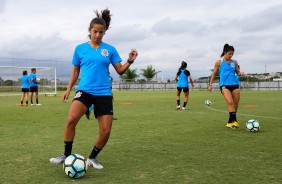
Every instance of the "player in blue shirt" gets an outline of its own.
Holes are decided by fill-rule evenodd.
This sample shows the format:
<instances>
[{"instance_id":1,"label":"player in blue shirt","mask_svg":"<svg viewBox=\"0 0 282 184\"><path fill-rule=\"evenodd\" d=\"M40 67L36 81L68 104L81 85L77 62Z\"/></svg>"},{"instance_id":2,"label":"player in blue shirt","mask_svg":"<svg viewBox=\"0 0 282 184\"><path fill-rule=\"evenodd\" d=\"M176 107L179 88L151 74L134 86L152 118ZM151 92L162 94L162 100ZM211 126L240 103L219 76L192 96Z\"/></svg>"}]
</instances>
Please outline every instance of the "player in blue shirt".
<instances>
[{"instance_id":1,"label":"player in blue shirt","mask_svg":"<svg viewBox=\"0 0 282 184\"><path fill-rule=\"evenodd\" d=\"M42 105L40 104L39 103L38 87L38 83L36 77L37 79L36 73L36 69L34 68L31 69L31 74L29 75L30 81L30 88L31 96L30 94L31 105L35 105L33 103L33 95L35 92L36 98L36 105Z\"/></svg>"},{"instance_id":2,"label":"player in blue shirt","mask_svg":"<svg viewBox=\"0 0 282 184\"><path fill-rule=\"evenodd\" d=\"M21 104L19 105L23 106L23 100L25 97L26 102L26 106L28 106L29 89L29 79L28 72L25 70L24 70L21 78L22 86L22 95L20 100Z\"/></svg>"},{"instance_id":3,"label":"player in blue shirt","mask_svg":"<svg viewBox=\"0 0 282 184\"><path fill-rule=\"evenodd\" d=\"M87 164L97 169L102 169L103 167L96 159L97 156L107 143L111 132L113 112L112 93L108 77L109 65L113 65L117 73L121 75L127 70L137 57L138 53L136 49L133 49L129 52L127 62L121 65L121 59L116 49L112 46L102 41L103 37L110 26L111 18L110 10L106 9L99 12L95 11L96 17L90 23L89 29L90 35L89 34L90 41L79 45L75 49L72 63L73 67L67 89L62 96L62 101L65 102L69 97L72 88L78 78L80 73L81 78L76 91L76 94L72 102L66 122L64 132L64 137L65 149L64 153L58 157L49 159L51 163L56 164L63 163L66 157L70 155L72 151L72 146L75 135L75 129L78 122L92 104L94 104L94 114L98 121L99 129L99 135L92 151L87 161Z\"/></svg>"},{"instance_id":4,"label":"player in blue shirt","mask_svg":"<svg viewBox=\"0 0 282 184\"><path fill-rule=\"evenodd\" d=\"M194 87L192 78L191 77L190 72L186 69L187 67L187 63L184 61L182 61L181 65L175 77L175 79L177 82L177 97L176 95L177 105L176 110L180 110L180 96L182 89L183 91L185 96L184 97L184 101L183 105L182 110L187 110L187 108L186 106L188 101L189 95L189 82L190 81L191 84L193 88ZM188 82L188 78L189 80Z\"/></svg>"},{"instance_id":5,"label":"player in blue shirt","mask_svg":"<svg viewBox=\"0 0 282 184\"><path fill-rule=\"evenodd\" d=\"M213 72L210 79L210 83L208 87L208 91L212 92L212 84L218 71L219 71L219 73L220 81L219 79L221 93L222 93L225 99L228 109L229 113L229 117L228 122L226 126L228 128L239 128L239 126L236 115L240 98L240 91L238 81L235 75L235 73L240 76L245 74L241 72L237 61L232 59L235 50L233 46L229 46L228 44L225 44L223 49L223 53L221 55L222 59L216 61Z\"/></svg>"}]
</instances>

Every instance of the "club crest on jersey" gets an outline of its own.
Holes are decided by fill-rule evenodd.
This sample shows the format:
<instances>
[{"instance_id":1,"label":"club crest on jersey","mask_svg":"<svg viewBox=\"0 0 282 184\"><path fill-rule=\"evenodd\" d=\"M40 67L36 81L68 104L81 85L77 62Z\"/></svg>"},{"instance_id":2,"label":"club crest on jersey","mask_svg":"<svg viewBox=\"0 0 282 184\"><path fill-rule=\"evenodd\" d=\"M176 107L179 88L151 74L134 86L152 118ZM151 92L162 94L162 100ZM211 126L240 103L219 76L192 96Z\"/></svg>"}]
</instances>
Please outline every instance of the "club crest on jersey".
<instances>
[{"instance_id":1,"label":"club crest on jersey","mask_svg":"<svg viewBox=\"0 0 282 184\"><path fill-rule=\"evenodd\" d=\"M78 98L81 97L82 93L80 90L79 92L77 92L74 98Z\"/></svg>"},{"instance_id":2,"label":"club crest on jersey","mask_svg":"<svg viewBox=\"0 0 282 184\"><path fill-rule=\"evenodd\" d=\"M109 54L108 50L106 49L102 49L101 52L102 56L103 56L107 57Z\"/></svg>"},{"instance_id":3,"label":"club crest on jersey","mask_svg":"<svg viewBox=\"0 0 282 184\"><path fill-rule=\"evenodd\" d=\"M231 67L235 68L233 67L235 67L235 63L231 63Z\"/></svg>"}]
</instances>

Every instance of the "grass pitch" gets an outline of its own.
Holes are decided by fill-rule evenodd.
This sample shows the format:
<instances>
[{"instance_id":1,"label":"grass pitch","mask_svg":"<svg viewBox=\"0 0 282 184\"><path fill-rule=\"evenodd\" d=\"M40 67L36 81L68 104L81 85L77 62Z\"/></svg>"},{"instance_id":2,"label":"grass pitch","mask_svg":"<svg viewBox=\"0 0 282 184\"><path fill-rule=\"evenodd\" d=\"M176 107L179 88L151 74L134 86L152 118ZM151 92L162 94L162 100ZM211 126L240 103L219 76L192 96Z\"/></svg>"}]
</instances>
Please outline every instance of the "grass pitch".
<instances>
[{"instance_id":1,"label":"grass pitch","mask_svg":"<svg viewBox=\"0 0 282 184\"><path fill-rule=\"evenodd\" d=\"M73 180L66 176L61 165L52 165L48 159L63 153L63 130L71 100L67 104L63 104L60 99L61 92L57 97L49 97L39 96L42 106L20 107L15 105L19 103L20 97L0 97L0 156L1 172L0 183L67 183L71 182L80 183L228 183L282 183L281 169L282 165L282 138L281 91L241 91L241 99L237 116L240 126L236 131L225 127L228 117L227 108L224 100L219 91L208 92L204 91L191 91L187 111L176 111L175 91L114 91L114 115L118 120L114 121L110 140L98 157L104 168L103 170L95 170L89 167L85 177ZM77 127L77 132L72 152L88 157L94 144L98 131L97 123L92 113L90 121L83 116ZM257 133L246 132L245 123L250 119L257 119L261 126L261 131ZM206 107L203 102L208 99L214 102L210 107ZM183 103L183 94L181 94L181 103Z\"/></svg>"}]
</instances>

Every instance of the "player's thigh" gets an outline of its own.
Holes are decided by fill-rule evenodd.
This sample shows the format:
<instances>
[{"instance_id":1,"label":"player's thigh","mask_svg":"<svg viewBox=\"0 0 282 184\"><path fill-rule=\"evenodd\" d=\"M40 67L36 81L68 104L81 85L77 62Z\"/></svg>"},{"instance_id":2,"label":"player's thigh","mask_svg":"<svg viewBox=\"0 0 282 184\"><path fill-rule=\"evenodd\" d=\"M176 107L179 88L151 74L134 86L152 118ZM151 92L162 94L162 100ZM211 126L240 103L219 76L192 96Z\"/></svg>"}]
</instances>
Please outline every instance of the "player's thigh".
<instances>
[{"instance_id":1,"label":"player's thigh","mask_svg":"<svg viewBox=\"0 0 282 184\"><path fill-rule=\"evenodd\" d=\"M79 120L84 114L87 110L87 108L82 102L78 100L74 100L71 105L69 110L68 119L70 121L78 122Z\"/></svg>"},{"instance_id":2,"label":"player's thigh","mask_svg":"<svg viewBox=\"0 0 282 184\"><path fill-rule=\"evenodd\" d=\"M224 97L226 102L229 103L233 103L233 101L232 94L230 90L226 88L224 88L223 90L222 88L222 93Z\"/></svg>"},{"instance_id":3,"label":"player's thigh","mask_svg":"<svg viewBox=\"0 0 282 184\"><path fill-rule=\"evenodd\" d=\"M238 104L240 99L240 92L239 87L238 89L234 89L232 92L232 96L234 103Z\"/></svg>"},{"instance_id":4,"label":"player's thigh","mask_svg":"<svg viewBox=\"0 0 282 184\"><path fill-rule=\"evenodd\" d=\"M97 117L99 125L99 131L102 132L109 132L111 131L112 123L112 115L102 115Z\"/></svg>"}]
</instances>

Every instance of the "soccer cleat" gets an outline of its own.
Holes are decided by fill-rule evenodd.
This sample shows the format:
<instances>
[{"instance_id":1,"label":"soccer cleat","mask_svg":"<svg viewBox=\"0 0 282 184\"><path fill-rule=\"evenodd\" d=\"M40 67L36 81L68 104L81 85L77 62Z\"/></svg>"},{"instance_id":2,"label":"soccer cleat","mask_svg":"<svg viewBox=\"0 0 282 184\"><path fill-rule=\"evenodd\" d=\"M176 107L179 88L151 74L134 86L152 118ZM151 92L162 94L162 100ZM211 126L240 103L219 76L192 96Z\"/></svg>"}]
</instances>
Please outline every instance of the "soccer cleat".
<instances>
[{"instance_id":1,"label":"soccer cleat","mask_svg":"<svg viewBox=\"0 0 282 184\"><path fill-rule=\"evenodd\" d=\"M176 110L180 110L180 105L176 107Z\"/></svg>"},{"instance_id":2,"label":"soccer cleat","mask_svg":"<svg viewBox=\"0 0 282 184\"><path fill-rule=\"evenodd\" d=\"M103 169L103 167L96 159L92 158L88 158L86 163L87 163L88 166L92 166L97 169Z\"/></svg>"},{"instance_id":3,"label":"soccer cleat","mask_svg":"<svg viewBox=\"0 0 282 184\"><path fill-rule=\"evenodd\" d=\"M50 162L53 164L59 164L64 162L67 157L63 154L55 158L50 158Z\"/></svg>"},{"instance_id":4,"label":"soccer cleat","mask_svg":"<svg viewBox=\"0 0 282 184\"><path fill-rule=\"evenodd\" d=\"M40 103L36 104L36 106L41 106L43 104L38 104Z\"/></svg>"},{"instance_id":5,"label":"soccer cleat","mask_svg":"<svg viewBox=\"0 0 282 184\"><path fill-rule=\"evenodd\" d=\"M233 121L232 123L227 123L226 127L229 128L239 128L239 125L237 121Z\"/></svg>"},{"instance_id":6,"label":"soccer cleat","mask_svg":"<svg viewBox=\"0 0 282 184\"><path fill-rule=\"evenodd\" d=\"M182 110L188 110L188 108L186 107L182 107Z\"/></svg>"},{"instance_id":7,"label":"soccer cleat","mask_svg":"<svg viewBox=\"0 0 282 184\"><path fill-rule=\"evenodd\" d=\"M32 104L31 102L31 106L34 106L33 102Z\"/></svg>"}]
</instances>

